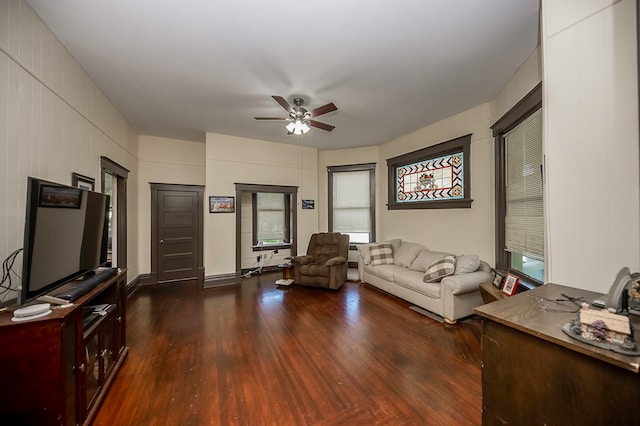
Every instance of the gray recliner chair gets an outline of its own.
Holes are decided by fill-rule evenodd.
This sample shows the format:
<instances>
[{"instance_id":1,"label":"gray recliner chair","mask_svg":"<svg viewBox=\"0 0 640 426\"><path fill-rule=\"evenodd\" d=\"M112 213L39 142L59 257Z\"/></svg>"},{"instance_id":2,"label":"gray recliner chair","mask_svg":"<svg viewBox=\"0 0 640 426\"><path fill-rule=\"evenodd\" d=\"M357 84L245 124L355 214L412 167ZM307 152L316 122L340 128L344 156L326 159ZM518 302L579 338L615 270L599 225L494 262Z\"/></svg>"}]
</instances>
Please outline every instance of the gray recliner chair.
<instances>
[{"instance_id":1,"label":"gray recliner chair","mask_svg":"<svg viewBox=\"0 0 640 426\"><path fill-rule=\"evenodd\" d=\"M292 261L293 267L294 283L300 285L333 289L338 289L343 285L347 278L348 261L349 239L349 235L338 233L316 233L311 236L306 255L294 257Z\"/></svg>"}]
</instances>

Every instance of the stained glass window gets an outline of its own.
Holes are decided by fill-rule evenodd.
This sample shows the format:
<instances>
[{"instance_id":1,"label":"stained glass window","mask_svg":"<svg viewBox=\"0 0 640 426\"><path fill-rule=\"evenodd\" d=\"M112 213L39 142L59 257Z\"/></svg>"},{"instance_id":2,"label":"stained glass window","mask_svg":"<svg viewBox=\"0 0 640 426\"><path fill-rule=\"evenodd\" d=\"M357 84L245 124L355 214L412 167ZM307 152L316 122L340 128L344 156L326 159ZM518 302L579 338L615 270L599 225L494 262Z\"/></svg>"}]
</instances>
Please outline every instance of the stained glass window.
<instances>
[{"instance_id":1,"label":"stained glass window","mask_svg":"<svg viewBox=\"0 0 640 426\"><path fill-rule=\"evenodd\" d=\"M470 145L471 135L467 135L386 160L389 170L389 209L438 208L467 208L471 207L469 166L470 156Z\"/></svg>"},{"instance_id":2,"label":"stained glass window","mask_svg":"<svg viewBox=\"0 0 640 426\"><path fill-rule=\"evenodd\" d=\"M406 202L453 199L463 198L463 186L464 182L463 175L463 152L414 163L396 168L397 202Z\"/></svg>"}]
</instances>

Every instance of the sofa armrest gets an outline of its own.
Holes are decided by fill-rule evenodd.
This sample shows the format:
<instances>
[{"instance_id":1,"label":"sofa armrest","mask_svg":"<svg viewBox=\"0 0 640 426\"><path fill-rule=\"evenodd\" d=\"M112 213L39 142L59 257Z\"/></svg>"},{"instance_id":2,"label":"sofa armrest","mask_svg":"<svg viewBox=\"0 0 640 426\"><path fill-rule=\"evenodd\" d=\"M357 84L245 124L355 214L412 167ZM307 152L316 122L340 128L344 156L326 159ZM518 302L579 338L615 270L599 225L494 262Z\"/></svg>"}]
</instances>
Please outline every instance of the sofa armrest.
<instances>
[{"instance_id":1,"label":"sofa armrest","mask_svg":"<svg viewBox=\"0 0 640 426\"><path fill-rule=\"evenodd\" d=\"M331 258L330 259L326 261L325 265L330 267L340 265L346 263L346 258L339 256Z\"/></svg>"},{"instance_id":2,"label":"sofa armrest","mask_svg":"<svg viewBox=\"0 0 640 426\"><path fill-rule=\"evenodd\" d=\"M492 282L492 273L480 270L475 272L448 276L442 279L441 284L444 290L453 295L458 295L480 290L479 289L479 285L484 282Z\"/></svg>"},{"instance_id":3,"label":"sofa armrest","mask_svg":"<svg viewBox=\"0 0 640 426\"><path fill-rule=\"evenodd\" d=\"M301 256L297 256L292 259L292 263L294 263L302 266L307 264L314 263L315 259L311 256L307 255L303 255Z\"/></svg>"}]
</instances>

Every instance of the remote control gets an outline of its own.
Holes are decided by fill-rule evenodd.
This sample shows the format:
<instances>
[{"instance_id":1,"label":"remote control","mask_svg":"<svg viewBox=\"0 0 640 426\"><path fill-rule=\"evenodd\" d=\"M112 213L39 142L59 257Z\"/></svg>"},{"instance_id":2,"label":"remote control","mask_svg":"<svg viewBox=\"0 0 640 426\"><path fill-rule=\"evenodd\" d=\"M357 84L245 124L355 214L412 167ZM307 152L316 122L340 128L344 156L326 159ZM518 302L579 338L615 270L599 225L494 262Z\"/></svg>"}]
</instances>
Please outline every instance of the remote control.
<instances>
[{"instance_id":1,"label":"remote control","mask_svg":"<svg viewBox=\"0 0 640 426\"><path fill-rule=\"evenodd\" d=\"M592 301L591 304L596 307L601 308L605 308L605 301L601 299L599 299Z\"/></svg>"}]
</instances>

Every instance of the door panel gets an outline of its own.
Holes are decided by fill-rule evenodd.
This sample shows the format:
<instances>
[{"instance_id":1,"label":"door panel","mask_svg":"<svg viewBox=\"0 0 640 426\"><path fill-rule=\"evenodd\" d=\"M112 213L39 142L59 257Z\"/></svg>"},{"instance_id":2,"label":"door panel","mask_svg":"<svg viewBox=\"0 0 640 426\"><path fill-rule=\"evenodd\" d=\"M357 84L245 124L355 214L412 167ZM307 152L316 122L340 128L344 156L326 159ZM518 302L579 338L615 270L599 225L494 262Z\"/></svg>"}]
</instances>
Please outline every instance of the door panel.
<instances>
[{"instance_id":1,"label":"door panel","mask_svg":"<svg viewBox=\"0 0 640 426\"><path fill-rule=\"evenodd\" d=\"M156 228L155 263L158 282L170 281L197 278L201 263L202 221L201 201L202 197L202 190L174 189L167 185L161 185L163 189L158 189L155 194L155 211L151 215L156 218Z\"/></svg>"}]
</instances>

